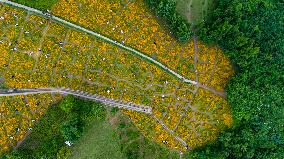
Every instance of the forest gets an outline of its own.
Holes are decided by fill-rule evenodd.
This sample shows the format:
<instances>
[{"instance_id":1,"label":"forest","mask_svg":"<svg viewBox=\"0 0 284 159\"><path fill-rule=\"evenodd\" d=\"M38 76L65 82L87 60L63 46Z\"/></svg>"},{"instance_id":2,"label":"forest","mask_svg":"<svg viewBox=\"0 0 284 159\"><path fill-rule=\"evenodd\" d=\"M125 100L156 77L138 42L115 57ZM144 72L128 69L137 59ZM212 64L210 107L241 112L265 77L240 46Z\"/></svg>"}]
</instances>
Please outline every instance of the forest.
<instances>
[{"instance_id":1,"label":"forest","mask_svg":"<svg viewBox=\"0 0 284 159\"><path fill-rule=\"evenodd\" d=\"M204 24L202 24L198 35L206 43L219 45L225 52L235 66L236 74L230 81L227 87L228 98L233 114L234 128L221 134L216 142L209 145L196 151L195 155L200 157L205 156L233 158L283 158L284 146L284 89L283 85L284 79L283 73L284 73L284 14L284 3L279 1L263 0L219 0L217 8Z\"/></svg>"}]
</instances>

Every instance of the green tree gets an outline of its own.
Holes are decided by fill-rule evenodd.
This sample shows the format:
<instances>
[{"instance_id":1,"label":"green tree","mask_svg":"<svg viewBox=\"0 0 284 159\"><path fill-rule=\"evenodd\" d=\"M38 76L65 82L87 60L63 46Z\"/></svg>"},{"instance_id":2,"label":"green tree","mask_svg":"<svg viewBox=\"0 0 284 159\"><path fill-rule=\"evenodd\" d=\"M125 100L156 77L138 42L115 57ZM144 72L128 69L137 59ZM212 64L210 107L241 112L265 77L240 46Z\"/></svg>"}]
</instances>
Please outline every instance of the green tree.
<instances>
[{"instance_id":1,"label":"green tree","mask_svg":"<svg viewBox=\"0 0 284 159\"><path fill-rule=\"evenodd\" d=\"M145 0L145 2L149 7L152 11L153 10L155 14L163 20L166 27L171 31L178 41L184 43L186 42L192 37L193 33L191 29L191 26L184 17L181 16L176 10L176 1L170 0Z\"/></svg>"}]
</instances>

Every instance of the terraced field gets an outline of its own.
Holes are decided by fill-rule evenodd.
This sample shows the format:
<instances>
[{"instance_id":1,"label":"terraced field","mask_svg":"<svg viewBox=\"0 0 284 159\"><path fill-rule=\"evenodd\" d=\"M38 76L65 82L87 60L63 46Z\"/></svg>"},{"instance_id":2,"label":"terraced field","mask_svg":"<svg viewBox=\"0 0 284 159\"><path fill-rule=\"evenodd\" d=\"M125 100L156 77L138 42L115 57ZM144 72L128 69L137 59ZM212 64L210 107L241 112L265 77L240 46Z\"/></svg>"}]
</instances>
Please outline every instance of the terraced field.
<instances>
[{"instance_id":1,"label":"terraced field","mask_svg":"<svg viewBox=\"0 0 284 159\"><path fill-rule=\"evenodd\" d=\"M149 12L142 0L130 1L76 0L60 0L52 10L53 17L43 16L41 12L35 13L35 10L20 9L0 2L0 54L0 76L6 87L20 89L45 88L59 88L63 87L86 92L122 102L130 102L140 105L152 107L152 114L146 114L124 109L122 111L130 117L145 136L170 148L182 151L200 146L214 139L219 132L226 127L231 125L231 117L224 91L224 87L233 71L229 61L218 48L206 46L194 39L187 44L180 44L157 22L156 17ZM49 105L61 99L61 96L55 94L35 95L8 97L1 97L0 117L1 121L0 134L1 138L0 147L0 154L17 144L32 127L32 123L39 119ZM34 102L30 103L30 97Z\"/></svg>"}]
</instances>

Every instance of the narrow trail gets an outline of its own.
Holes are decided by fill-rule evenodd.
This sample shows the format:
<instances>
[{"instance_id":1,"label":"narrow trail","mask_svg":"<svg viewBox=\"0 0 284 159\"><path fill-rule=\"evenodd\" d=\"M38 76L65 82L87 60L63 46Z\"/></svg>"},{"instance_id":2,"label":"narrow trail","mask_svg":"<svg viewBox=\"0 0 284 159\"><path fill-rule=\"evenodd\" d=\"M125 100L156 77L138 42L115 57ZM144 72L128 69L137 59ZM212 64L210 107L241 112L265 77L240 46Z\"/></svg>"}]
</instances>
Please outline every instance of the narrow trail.
<instances>
[{"instance_id":1,"label":"narrow trail","mask_svg":"<svg viewBox=\"0 0 284 159\"><path fill-rule=\"evenodd\" d=\"M134 104L130 102L125 102L104 97L94 94L77 90L73 90L65 88L39 88L37 89L18 89L14 90L2 91L0 89L0 97L12 96L23 95L42 94L43 93L56 93L63 94L72 95L90 100L94 100L105 104L111 106L139 112L148 114L152 114L152 108L148 106L145 106Z\"/></svg>"},{"instance_id":2,"label":"narrow trail","mask_svg":"<svg viewBox=\"0 0 284 159\"><path fill-rule=\"evenodd\" d=\"M197 55L198 49L197 37L195 36L193 37L194 41L194 68L196 71L195 70L196 74L196 79L197 83L196 86L207 90L211 92L224 98L226 97L226 93L224 92L218 91L213 88L210 87L205 84L198 82L198 74L197 67L198 59ZM215 64L216 66L216 62L214 65L214 69L216 67Z\"/></svg>"},{"instance_id":3,"label":"narrow trail","mask_svg":"<svg viewBox=\"0 0 284 159\"><path fill-rule=\"evenodd\" d=\"M159 119L153 114L151 114L152 117L161 125L162 125L163 128L169 133L179 142L188 150L192 150L191 149L185 141L183 140L178 136L169 128L165 125L163 121Z\"/></svg>"}]
</instances>

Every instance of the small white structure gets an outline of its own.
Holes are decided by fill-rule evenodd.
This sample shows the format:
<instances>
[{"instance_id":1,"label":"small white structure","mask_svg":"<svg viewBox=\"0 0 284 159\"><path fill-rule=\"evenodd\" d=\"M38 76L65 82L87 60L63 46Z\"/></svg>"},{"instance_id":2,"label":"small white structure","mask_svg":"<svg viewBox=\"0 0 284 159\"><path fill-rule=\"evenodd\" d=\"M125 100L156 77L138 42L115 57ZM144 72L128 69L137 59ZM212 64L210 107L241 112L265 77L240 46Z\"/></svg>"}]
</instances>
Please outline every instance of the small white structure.
<instances>
[{"instance_id":1,"label":"small white structure","mask_svg":"<svg viewBox=\"0 0 284 159\"><path fill-rule=\"evenodd\" d=\"M70 147L70 145L71 147L73 143L69 141L65 141L64 143Z\"/></svg>"}]
</instances>

